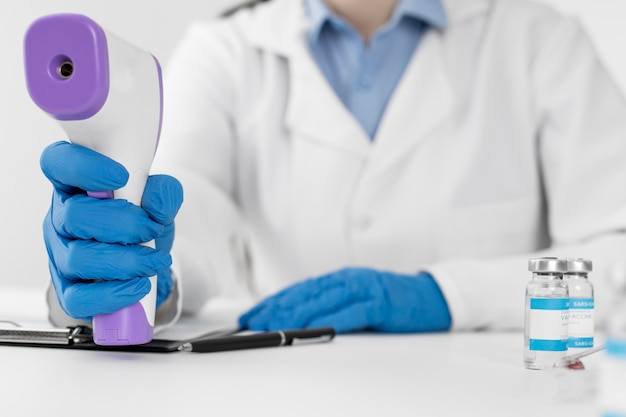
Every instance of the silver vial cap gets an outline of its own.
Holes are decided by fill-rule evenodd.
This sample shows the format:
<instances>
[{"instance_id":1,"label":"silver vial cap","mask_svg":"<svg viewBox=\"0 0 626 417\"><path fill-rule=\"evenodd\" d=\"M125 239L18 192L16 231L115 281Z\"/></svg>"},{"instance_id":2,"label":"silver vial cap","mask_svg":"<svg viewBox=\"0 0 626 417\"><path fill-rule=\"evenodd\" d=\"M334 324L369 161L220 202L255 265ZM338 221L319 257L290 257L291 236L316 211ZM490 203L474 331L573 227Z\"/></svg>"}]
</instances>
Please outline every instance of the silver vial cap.
<instances>
[{"instance_id":1,"label":"silver vial cap","mask_svg":"<svg viewBox=\"0 0 626 417\"><path fill-rule=\"evenodd\" d=\"M542 273L540 272L549 273L563 273L567 272L567 268L568 262L564 259L560 259L553 257L544 257L540 258L529 259L528 266L529 271L533 272Z\"/></svg>"},{"instance_id":2,"label":"silver vial cap","mask_svg":"<svg viewBox=\"0 0 626 417\"><path fill-rule=\"evenodd\" d=\"M581 258L577 258L575 259L567 259L567 266L568 272L579 273L586 273L592 271L592 263L590 260L586 260Z\"/></svg>"}]
</instances>

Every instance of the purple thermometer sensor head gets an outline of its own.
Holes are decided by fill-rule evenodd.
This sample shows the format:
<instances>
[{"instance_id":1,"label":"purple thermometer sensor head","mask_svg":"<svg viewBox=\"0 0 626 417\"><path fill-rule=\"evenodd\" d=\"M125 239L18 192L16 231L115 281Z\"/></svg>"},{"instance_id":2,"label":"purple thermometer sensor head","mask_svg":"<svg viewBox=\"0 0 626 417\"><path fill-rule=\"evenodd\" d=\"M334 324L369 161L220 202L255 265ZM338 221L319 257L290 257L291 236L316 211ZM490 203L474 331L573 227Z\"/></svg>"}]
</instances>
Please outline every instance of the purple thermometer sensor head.
<instances>
[{"instance_id":1,"label":"purple thermometer sensor head","mask_svg":"<svg viewBox=\"0 0 626 417\"><path fill-rule=\"evenodd\" d=\"M24 54L28 92L35 103L44 111L58 120L81 120L89 118L96 114L105 104L109 90L109 59L106 36L102 28L92 20L82 15L64 14L43 17L32 24L26 34Z\"/></svg>"}]
</instances>

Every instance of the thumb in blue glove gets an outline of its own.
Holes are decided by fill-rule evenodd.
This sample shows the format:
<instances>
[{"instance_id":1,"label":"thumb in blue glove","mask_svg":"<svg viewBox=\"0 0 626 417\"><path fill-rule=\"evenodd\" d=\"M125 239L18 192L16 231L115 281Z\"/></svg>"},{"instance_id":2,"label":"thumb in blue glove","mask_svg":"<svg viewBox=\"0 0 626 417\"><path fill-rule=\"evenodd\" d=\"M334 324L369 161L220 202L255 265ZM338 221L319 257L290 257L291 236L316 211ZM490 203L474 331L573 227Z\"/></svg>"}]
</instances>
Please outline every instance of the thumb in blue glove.
<instances>
[{"instance_id":1,"label":"thumb in blue glove","mask_svg":"<svg viewBox=\"0 0 626 417\"><path fill-rule=\"evenodd\" d=\"M164 175L154 175L149 177L142 198L142 208L148 212L150 217L163 226L163 232L155 237L155 248L159 251L169 254L173 246L175 231L175 225L174 220L183 200L183 193L181 184L172 177ZM157 295L156 304L157 308L166 300L170 293L173 285L173 281L171 275L171 270L168 266L157 273Z\"/></svg>"},{"instance_id":2,"label":"thumb in blue glove","mask_svg":"<svg viewBox=\"0 0 626 417\"><path fill-rule=\"evenodd\" d=\"M78 319L89 321L93 315L110 313L137 302L150 291L149 276L158 275L158 302L162 302L172 285L169 270L171 258L168 252L172 244L174 229L173 220L182 202L182 187L178 181L168 176L151 176L147 182L140 208L124 200L100 200L86 196L85 190L115 190L125 185L129 175L120 164L89 149L64 142L57 142L45 149L40 160L43 172L53 185L54 189L51 207L44 221L44 238L49 257L51 277L60 305L67 314ZM139 244L155 239L156 250Z\"/></svg>"},{"instance_id":3,"label":"thumb in blue glove","mask_svg":"<svg viewBox=\"0 0 626 417\"><path fill-rule=\"evenodd\" d=\"M362 330L371 330L385 332L420 332L449 330L451 323L451 317L445 300L438 286L431 275L423 272L416 275L404 275L364 268L347 268L327 275L297 283L266 299L239 318L240 327L255 330L277 330L333 326L338 333Z\"/></svg>"}]
</instances>

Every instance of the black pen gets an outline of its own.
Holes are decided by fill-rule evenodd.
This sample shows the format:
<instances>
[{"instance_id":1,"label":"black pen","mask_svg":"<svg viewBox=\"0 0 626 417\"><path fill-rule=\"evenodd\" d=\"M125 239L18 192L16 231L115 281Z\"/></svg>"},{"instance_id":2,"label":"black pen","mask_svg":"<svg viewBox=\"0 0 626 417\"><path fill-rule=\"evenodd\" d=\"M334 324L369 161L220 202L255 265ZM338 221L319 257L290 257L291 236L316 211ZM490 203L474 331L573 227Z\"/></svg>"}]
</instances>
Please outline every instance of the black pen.
<instances>
[{"instance_id":1,"label":"black pen","mask_svg":"<svg viewBox=\"0 0 626 417\"><path fill-rule=\"evenodd\" d=\"M335 335L335 330L331 327L325 327L323 328L304 329L267 332L236 336L238 335L191 341L183 344L177 349L186 352L194 352L203 353L269 347L274 347L309 343L324 342L332 340Z\"/></svg>"}]
</instances>

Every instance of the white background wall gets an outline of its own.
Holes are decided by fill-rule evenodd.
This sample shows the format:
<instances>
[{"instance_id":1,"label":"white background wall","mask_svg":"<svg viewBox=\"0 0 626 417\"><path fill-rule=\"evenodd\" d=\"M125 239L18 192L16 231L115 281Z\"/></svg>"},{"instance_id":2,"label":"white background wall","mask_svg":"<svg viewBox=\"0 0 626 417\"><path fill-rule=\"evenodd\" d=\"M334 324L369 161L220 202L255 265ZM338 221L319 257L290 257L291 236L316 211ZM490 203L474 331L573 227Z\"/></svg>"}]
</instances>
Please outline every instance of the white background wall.
<instances>
[{"instance_id":1,"label":"white background wall","mask_svg":"<svg viewBox=\"0 0 626 417\"><path fill-rule=\"evenodd\" d=\"M23 36L29 24L38 17L51 13L74 12L86 14L111 31L150 51L166 65L168 57L189 21L213 17L237 0L180 0L174 1L154 0L44 0L8 1L4 0L0 2L0 154L0 176L3 180L0 202L0 285L45 285L48 279L47 260L41 232L41 223L49 204L51 188L39 170L39 156L44 147L53 141L63 138L63 133L56 123L38 109L31 101L26 91L23 73L22 44ZM626 31L620 23L626 16L626 0L541 0L565 11L579 15L591 33L602 56L620 84L626 92L626 50L623 46L626 35Z\"/></svg>"}]
</instances>

